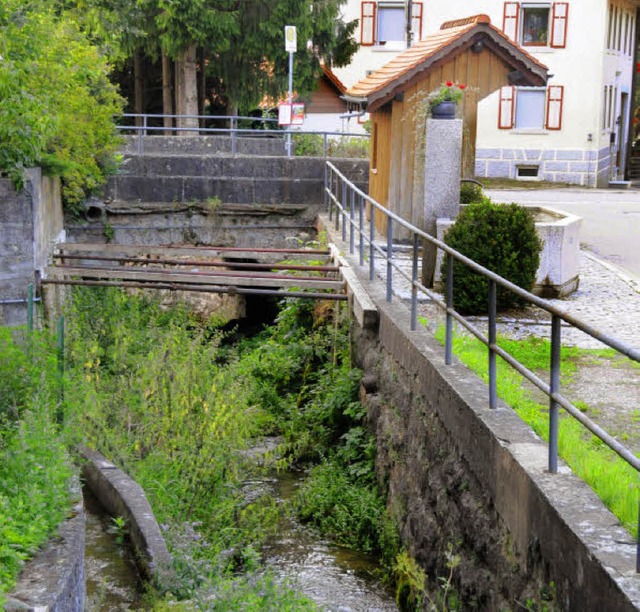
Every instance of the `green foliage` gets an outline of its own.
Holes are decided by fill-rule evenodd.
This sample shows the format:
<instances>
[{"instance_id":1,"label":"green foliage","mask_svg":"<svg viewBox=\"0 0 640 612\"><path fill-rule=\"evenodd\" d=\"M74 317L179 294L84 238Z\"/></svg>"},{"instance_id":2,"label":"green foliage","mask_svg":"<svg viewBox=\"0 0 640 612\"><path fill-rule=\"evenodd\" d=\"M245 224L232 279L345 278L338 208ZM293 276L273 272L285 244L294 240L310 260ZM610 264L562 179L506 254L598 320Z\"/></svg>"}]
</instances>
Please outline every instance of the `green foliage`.
<instances>
[{"instance_id":1,"label":"green foliage","mask_svg":"<svg viewBox=\"0 0 640 612\"><path fill-rule=\"evenodd\" d=\"M331 137L327 139L326 156L330 157L357 158L361 159L368 158L369 154L369 139L365 137L353 136L344 136L336 138ZM323 135L310 133L294 134L292 139L295 144L295 155L300 156L321 157L325 156Z\"/></svg>"},{"instance_id":2,"label":"green foliage","mask_svg":"<svg viewBox=\"0 0 640 612\"><path fill-rule=\"evenodd\" d=\"M40 165L48 172L62 176L64 202L72 211L77 210L84 197L98 188L114 169L114 153L118 143L112 117L121 110L121 100L108 78L109 67L105 60L80 31L76 23L47 3L35 0L27 7L18 0L6 0L0 10L0 98L3 102L0 106L0 171L11 177L19 188L23 182L22 172L25 168Z\"/></svg>"},{"instance_id":3,"label":"green foliage","mask_svg":"<svg viewBox=\"0 0 640 612\"><path fill-rule=\"evenodd\" d=\"M534 218L530 211L516 204L496 204L486 198L481 202L472 203L463 208L455 222L445 236L445 243L481 265L526 290L532 289L539 263L541 243L536 232ZM478 314L487 312L488 296L488 280L454 259L454 306L461 314ZM505 288L497 286L497 306L500 311L520 304L519 298ZM446 256L442 269L444 278L446 278Z\"/></svg>"},{"instance_id":4,"label":"green foliage","mask_svg":"<svg viewBox=\"0 0 640 612\"><path fill-rule=\"evenodd\" d=\"M482 202L484 197L482 187L477 184L469 182L462 182L460 189L460 203L464 204L468 204L473 203Z\"/></svg>"},{"instance_id":5,"label":"green foliage","mask_svg":"<svg viewBox=\"0 0 640 612\"><path fill-rule=\"evenodd\" d=\"M10 591L25 560L31 557L65 517L71 507L69 480L73 472L62 434L54 422L57 410L58 382L54 362L49 358L51 343L46 332L33 335L29 341L22 344L15 342L10 331L0 327L0 352L3 357L0 363L0 594Z\"/></svg>"},{"instance_id":6,"label":"green foliage","mask_svg":"<svg viewBox=\"0 0 640 612\"><path fill-rule=\"evenodd\" d=\"M619 519L624 527L637 538L638 504L640 500L640 488L637 471L592 435L578 421L563 413L559 425L559 454L577 475L590 485L603 502ZM523 377L499 358L497 364L497 382L498 396L514 409L525 422L543 439L548 440L549 419L547 406L541 405L523 385ZM533 371L548 370L550 346L548 341L537 338L514 340L499 338L497 343ZM466 336L455 336L453 347L454 353L484 380L488 381L487 349L479 340ZM576 366L570 360L586 352L576 348L562 347L562 375L572 374ZM444 329L439 329L435 337L443 343Z\"/></svg>"}]
</instances>

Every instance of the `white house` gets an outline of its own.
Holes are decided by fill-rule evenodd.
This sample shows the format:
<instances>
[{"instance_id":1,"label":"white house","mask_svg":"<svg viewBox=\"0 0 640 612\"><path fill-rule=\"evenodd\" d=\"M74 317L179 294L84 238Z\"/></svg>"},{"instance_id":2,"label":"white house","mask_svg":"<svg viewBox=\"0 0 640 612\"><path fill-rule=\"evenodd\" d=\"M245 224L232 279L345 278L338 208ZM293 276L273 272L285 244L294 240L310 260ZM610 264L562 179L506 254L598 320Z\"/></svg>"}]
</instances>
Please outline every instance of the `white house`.
<instances>
[{"instance_id":1,"label":"white house","mask_svg":"<svg viewBox=\"0 0 640 612\"><path fill-rule=\"evenodd\" d=\"M567 0L563 2L505 2L498 0L473 0L472 10L469 0L430 0L424 3L413 1L413 34L420 37L438 30L443 22L467 16L470 11L486 13L494 25L500 28L532 56L548 66L552 76L546 88L504 87L479 103L475 174L480 177L503 177L527 180L544 180L599 187L624 179L633 134L635 65L637 16L640 0ZM383 0L371 1L349 0L344 10L346 18L359 18L361 47L349 68L336 71L347 87L382 65L406 46L407 1L403 0Z\"/></svg>"}]
</instances>

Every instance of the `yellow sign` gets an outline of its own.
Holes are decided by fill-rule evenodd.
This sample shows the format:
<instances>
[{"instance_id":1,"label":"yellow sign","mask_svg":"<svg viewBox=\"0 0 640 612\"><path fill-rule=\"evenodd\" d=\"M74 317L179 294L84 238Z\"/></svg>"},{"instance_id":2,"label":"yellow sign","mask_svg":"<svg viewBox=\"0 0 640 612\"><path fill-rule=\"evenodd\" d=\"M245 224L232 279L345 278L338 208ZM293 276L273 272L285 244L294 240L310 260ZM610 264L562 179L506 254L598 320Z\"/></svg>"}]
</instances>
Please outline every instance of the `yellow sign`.
<instances>
[{"instance_id":1,"label":"yellow sign","mask_svg":"<svg viewBox=\"0 0 640 612\"><path fill-rule=\"evenodd\" d=\"M297 48L297 35L295 26L285 26L285 51L292 53L296 52Z\"/></svg>"}]
</instances>

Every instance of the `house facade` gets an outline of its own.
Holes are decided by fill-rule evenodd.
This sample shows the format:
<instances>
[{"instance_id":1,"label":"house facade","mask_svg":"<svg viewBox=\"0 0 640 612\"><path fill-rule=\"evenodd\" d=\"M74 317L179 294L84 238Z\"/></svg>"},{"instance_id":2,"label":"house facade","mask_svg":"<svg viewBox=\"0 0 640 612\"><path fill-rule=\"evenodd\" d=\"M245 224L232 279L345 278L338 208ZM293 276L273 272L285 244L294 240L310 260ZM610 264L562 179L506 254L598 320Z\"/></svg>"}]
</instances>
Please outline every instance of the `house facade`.
<instances>
[{"instance_id":1,"label":"house facade","mask_svg":"<svg viewBox=\"0 0 640 612\"><path fill-rule=\"evenodd\" d=\"M547 66L552 76L545 87L524 87L506 85L479 103L477 125L475 175L479 177L500 177L525 180L543 180L595 187L603 187L624 179L634 132L634 79L636 71L637 19L640 0L567 0L563 2L506 2L495 0L474 0L472 10L489 15L491 22L535 58ZM338 74L347 87L384 63L406 47L407 2L403 1L350 1L345 8L346 17L361 19L359 34L362 46L350 67ZM422 38L437 31L443 22L463 17L469 13L469 0L430 0L426 3L412 3L418 10L412 17L414 38ZM404 41L387 41L383 39L400 36L400 13L405 19Z\"/></svg>"}]
</instances>

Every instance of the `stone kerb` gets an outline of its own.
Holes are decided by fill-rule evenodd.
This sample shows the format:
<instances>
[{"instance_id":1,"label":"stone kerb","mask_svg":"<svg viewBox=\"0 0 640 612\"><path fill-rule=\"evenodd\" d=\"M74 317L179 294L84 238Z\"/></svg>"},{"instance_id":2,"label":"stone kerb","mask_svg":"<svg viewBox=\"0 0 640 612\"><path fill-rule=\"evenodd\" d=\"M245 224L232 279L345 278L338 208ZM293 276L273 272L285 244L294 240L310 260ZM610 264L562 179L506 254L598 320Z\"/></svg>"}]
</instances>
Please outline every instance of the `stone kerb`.
<instances>
[{"instance_id":1,"label":"stone kerb","mask_svg":"<svg viewBox=\"0 0 640 612\"><path fill-rule=\"evenodd\" d=\"M154 582L158 588L165 590L171 587L175 581L172 558L167 548L166 543L143 490L136 482L97 452L85 447L80 449L80 454L85 460L82 466L82 471L86 484L105 510L112 516L125 518L127 529L136 552L140 568L144 574Z\"/></svg>"}]
</instances>

